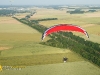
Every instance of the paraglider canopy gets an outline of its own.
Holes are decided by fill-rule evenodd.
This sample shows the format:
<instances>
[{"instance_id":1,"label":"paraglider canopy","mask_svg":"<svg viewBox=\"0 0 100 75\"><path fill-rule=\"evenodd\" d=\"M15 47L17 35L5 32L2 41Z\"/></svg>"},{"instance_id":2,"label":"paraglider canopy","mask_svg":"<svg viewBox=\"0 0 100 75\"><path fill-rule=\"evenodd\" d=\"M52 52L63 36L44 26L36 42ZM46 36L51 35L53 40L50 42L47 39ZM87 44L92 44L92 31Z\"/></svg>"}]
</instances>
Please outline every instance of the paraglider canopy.
<instances>
[{"instance_id":1,"label":"paraglider canopy","mask_svg":"<svg viewBox=\"0 0 100 75\"><path fill-rule=\"evenodd\" d=\"M42 36L42 40L47 36L52 33L58 32L61 31L65 31L63 32L68 31L69 31L73 32L71 31L80 32L84 34L89 38L89 36L87 32L82 28L78 26L70 24L58 24L60 25L56 25L49 28L44 32Z\"/></svg>"}]
</instances>

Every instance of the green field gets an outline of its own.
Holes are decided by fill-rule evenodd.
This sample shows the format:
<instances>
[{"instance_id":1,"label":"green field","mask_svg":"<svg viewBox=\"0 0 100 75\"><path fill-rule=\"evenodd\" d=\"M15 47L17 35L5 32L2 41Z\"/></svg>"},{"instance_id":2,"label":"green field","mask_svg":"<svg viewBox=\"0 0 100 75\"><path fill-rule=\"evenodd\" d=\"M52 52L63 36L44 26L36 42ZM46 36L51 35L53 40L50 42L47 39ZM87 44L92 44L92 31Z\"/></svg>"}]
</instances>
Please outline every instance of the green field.
<instances>
[{"instance_id":1,"label":"green field","mask_svg":"<svg viewBox=\"0 0 100 75\"><path fill-rule=\"evenodd\" d=\"M54 54L56 55L57 53L65 53L65 54L69 52L73 53L72 58L73 56L75 57L76 55L76 59L78 57L77 54L75 54L69 50L65 49L56 48L52 47L39 44L41 42L41 38L42 34L41 34L37 31L31 28L26 25L20 23L16 24L6 24L4 28L4 23L6 22L2 23L1 22L1 27L0 36L1 34L0 39L0 46L3 47L8 48L7 50L5 49L6 50L1 50L0 55L1 57L5 57L6 59L6 57L19 56L17 57L18 59L20 55L21 56L24 58L24 56L28 55L29 57L35 57L30 55L34 55L38 54L36 55L47 54L52 54L50 55ZM6 62L4 61L0 63L3 65L6 65L7 63L4 64L3 62ZM61 56L60 61L61 59L62 58L65 56L62 54L61 54ZM5 60L7 61L11 60L10 59L9 57L9 60ZM5 20L6 18L5 16L5 18L3 17ZM45 39L45 40L46 41L48 38ZM17 20L16 23L18 22ZM40 59L39 56L38 58ZM13 65L15 64L10 64ZM14 58L10 58L12 59ZM31 59L33 58L29 58ZM12 21L12 18L11 19ZM5 32L6 31L8 32ZM45 58L45 55L44 56Z\"/></svg>"},{"instance_id":2,"label":"green field","mask_svg":"<svg viewBox=\"0 0 100 75\"><path fill-rule=\"evenodd\" d=\"M14 69L6 70L2 70L4 71L0 72L0 75L14 75L12 74L19 75L59 75L96 75L100 75L100 68L97 66L91 63L87 60L81 57L81 56L74 52L68 49L64 49L58 48L53 47L39 44L41 41L41 37L43 35L36 30L28 26L21 23L10 17L0 17L0 65L3 66L24 66L26 67L21 70L12 70ZM48 9L41 8L37 9L37 13L30 18L30 19L34 19L53 18L58 18L58 20L46 21L38 22L41 24L48 27L58 24L65 23L78 25L83 27L89 33L90 37L91 38L87 40L91 40L91 41L100 43L100 28L99 21L100 17L96 17L95 15L100 12L94 13L92 14L95 16L89 17L91 15L91 13L83 14L76 14L71 15L65 12L65 10L61 11L60 10ZM67 57L68 59L67 63L63 63L62 59L64 58L62 57ZM15 17L19 18L23 18L26 14L24 14L22 15L20 14ZM73 34L78 35L86 39L87 39L87 37L79 33L80 34L76 33ZM46 37L44 41L47 41L49 38L50 37ZM88 14L89 16L87 16Z\"/></svg>"},{"instance_id":3,"label":"green field","mask_svg":"<svg viewBox=\"0 0 100 75\"><path fill-rule=\"evenodd\" d=\"M20 67L24 67L22 66L16 66L10 70L6 70L2 71L0 75L14 75L12 74L19 75L100 75L100 69L97 67L88 62L82 61L78 62L74 62L66 63L55 64L41 65L31 66L27 66L23 68L20 69L21 68ZM15 70L18 69L18 68L19 67L19 68L19 70Z\"/></svg>"}]
</instances>

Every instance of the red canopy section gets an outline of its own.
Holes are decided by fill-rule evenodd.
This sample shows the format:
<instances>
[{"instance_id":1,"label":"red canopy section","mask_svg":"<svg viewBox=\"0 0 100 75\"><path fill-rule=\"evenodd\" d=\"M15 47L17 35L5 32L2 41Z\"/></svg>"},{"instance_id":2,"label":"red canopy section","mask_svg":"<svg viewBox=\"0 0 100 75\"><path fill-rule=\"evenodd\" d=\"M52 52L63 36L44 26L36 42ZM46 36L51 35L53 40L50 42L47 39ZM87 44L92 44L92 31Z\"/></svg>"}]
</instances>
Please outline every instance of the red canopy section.
<instances>
[{"instance_id":1,"label":"red canopy section","mask_svg":"<svg viewBox=\"0 0 100 75\"><path fill-rule=\"evenodd\" d=\"M48 35L52 33L53 33L61 31L65 31L63 32L67 31L66 32L68 31L73 32L73 31L78 32L80 32L84 34L89 38L88 33L82 28L78 26L70 24L58 24L60 25L56 25L49 28L44 32L42 36L42 40Z\"/></svg>"}]
</instances>

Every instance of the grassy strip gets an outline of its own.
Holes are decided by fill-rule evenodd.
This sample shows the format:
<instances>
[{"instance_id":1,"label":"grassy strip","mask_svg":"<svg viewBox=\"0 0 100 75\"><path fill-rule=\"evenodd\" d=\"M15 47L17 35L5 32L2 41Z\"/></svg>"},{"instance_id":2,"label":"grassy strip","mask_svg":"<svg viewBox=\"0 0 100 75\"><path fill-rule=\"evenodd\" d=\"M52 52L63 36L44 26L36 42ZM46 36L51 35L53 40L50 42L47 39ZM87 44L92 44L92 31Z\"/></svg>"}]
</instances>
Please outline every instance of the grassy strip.
<instances>
[{"instance_id":1,"label":"grassy strip","mask_svg":"<svg viewBox=\"0 0 100 75\"><path fill-rule=\"evenodd\" d=\"M63 62L63 57L66 57L64 56L68 57L68 62L80 61L84 60L79 56L77 54L77 58L76 55L72 52L68 53L64 53L50 54L34 55L26 56L21 56L7 57L1 57L0 60L0 64L2 65L15 66L19 66L17 65L22 66L28 66L39 65L48 64L61 63Z\"/></svg>"}]
</instances>

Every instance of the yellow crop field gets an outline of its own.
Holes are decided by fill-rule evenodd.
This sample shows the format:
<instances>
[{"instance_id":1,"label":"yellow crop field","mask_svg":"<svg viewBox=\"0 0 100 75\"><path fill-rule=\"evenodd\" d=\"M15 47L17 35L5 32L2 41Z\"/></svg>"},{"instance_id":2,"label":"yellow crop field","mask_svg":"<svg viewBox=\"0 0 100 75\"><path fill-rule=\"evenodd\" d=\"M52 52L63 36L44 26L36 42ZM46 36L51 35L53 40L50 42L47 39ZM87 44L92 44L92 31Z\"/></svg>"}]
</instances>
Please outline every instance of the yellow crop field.
<instances>
[{"instance_id":1,"label":"yellow crop field","mask_svg":"<svg viewBox=\"0 0 100 75\"><path fill-rule=\"evenodd\" d=\"M43 21L40 21L39 24L43 25L49 28L49 27L60 24L71 24L79 26L83 28L87 31L90 36L90 39L89 40L100 43L99 40L97 41L94 37L94 41L92 36L91 35L91 34L95 36L96 36L97 40L99 37L100 40L100 22L99 21L100 17L99 16L100 12L89 13L79 14L72 14L66 13L66 10L62 10L61 12L61 10L47 9L42 9L44 10L40 9L37 9L38 13L37 11L37 14L36 14L30 19L34 19L32 20L37 19L52 18L58 18L58 20ZM74 34L80 36L84 37L85 36L79 33L74 32Z\"/></svg>"},{"instance_id":2,"label":"yellow crop field","mask_svg":"<svg viewBox=\"0 0 100 75\"><path fill-rule=\"evenodd\" d=\"M33 29L26 25L25 27L24 24L21 23L10 17L3 17L1 18L0 19L1 19L0 22L1 20L0 25L0 33L39 33L37 31Z\"/></svg>"}]
</instances>

